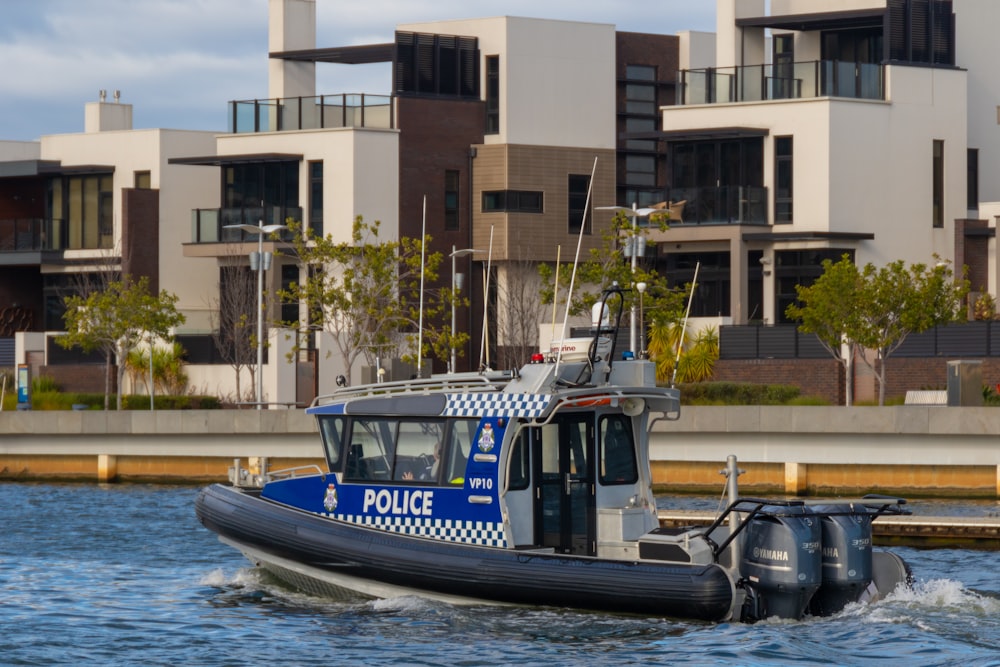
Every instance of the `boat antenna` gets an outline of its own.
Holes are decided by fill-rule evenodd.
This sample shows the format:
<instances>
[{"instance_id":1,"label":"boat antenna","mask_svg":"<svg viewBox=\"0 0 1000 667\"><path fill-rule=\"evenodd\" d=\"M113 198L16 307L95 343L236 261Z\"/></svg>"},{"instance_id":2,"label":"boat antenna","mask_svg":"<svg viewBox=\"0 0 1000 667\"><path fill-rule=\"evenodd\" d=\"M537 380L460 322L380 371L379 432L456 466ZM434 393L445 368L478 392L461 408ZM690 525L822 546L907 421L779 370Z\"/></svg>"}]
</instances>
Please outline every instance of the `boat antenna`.
<instances>
[{"instance_id":1,"label":"boat antenna","mask_svg":"<svg viewBox=\"0 0 1000 667\"><path fill-rule=\"evenodd\" d=\"M675 384L678 371L680 357L686 332L686 329L694 293L696 288L699 269L700 269L700 261L696 263L694 275L691 285L691 289L679 338L673 371L671 379L671 388L675 388Z\"/></svg>"},{"instance_id":2,"label":"boat antenna","mask_svg":"<svg viewBox=\"0 0 1000 667\"><path fill-rule=\"evenodd\" d=\"M417 378L422 377L422 345L424 289L425 263L426 229L426 194L423 198L421 245L421 264L419 306L418 329L417 364Z\"/></svg>"},{"instance_id":3,"label":"boat antenna","mask_svg":"<svg viewBox=\"0 0 1000 667\"><path fill-rule=\"evenodd\" d=\"M557 257L555 269L553 300L553 306L552 323L550 335L550 353L551 351L551 342L555 340L555 331L557 312L557 307L559 284L559 271L561 260L561 244L557 246Z\"/></svg>"},{"instance_id":4,"label":"boat antenna","mask_svg":"<svg viewBox=\"0 0 1000 667\"><path fill-rule=\"evenodd\" d=\"M491 267L494 227L495 226L491 225L490 239L487 262L485 267L483 314L480 359L480 368L482 372L489 369L489 359L487 345L487 331L489 304L489 287L491 275Z\"/></svg>"},{"instance_id":5,"label":"boat antenna","mask_svg":"<svg viewBox=\"0 0 1000 667\"><path fill-rule=\"evenodd\" d=\"M560 336L560 343L555 366L556 376L558 376L558 370L562 355L566 333L567 325L574 287L576 274L581 248L583 235L586 228L585 225L590 206L591 199L598 158L599 157L595 156L583 212L583 217L581 221L576 251L566 301L566 308Z\"/></svg>"}]
</instances>

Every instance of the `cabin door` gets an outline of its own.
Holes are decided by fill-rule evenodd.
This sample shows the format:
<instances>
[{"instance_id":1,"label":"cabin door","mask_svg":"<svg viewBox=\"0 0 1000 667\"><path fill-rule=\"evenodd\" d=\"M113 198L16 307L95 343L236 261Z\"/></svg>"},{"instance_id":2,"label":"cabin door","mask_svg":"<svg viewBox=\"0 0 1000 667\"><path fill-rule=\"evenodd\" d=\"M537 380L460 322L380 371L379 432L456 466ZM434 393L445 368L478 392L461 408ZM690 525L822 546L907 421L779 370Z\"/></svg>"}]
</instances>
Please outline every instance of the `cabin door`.
<instances>
[{"instance_id":1,"label":"cabin door","mask_svg":"<svg viewBox=\"0 0 1000 667\"><path fill-rule=\"evenodd\" d=\"M540 474L534 476L538 487L536 495L536 529L541 533L536 541L543 546L553 547L557 552L584 555L596 555L594 473L592 462L594 454L594 430L592 413L560 416L547 425L536 430L535 467Z\"/></svg>"}]
</instances>

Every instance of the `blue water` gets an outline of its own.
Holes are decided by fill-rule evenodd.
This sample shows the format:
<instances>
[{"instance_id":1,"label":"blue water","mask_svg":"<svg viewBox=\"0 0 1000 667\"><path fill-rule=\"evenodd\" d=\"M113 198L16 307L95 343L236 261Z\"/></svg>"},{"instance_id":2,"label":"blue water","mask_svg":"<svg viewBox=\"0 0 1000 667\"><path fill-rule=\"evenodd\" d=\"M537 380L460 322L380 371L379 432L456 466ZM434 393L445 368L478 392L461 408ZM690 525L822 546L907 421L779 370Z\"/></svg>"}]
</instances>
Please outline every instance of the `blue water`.
<instances>
[{"instance_id":1,"label":"blue water","mask_svg":"<svg viewBox=\"0 0 1000 667\"><path fill-rule=\"evenodd\" d=\"M1000 552L898 549L919 577L915 588L868 607L855 607L828 619L755 624L710 624L544 608L455 607L411 597L380 601L335 602L299 594L270 580L196 522L192 508L196 488L129 485L104 486L0 483L0 665L345 665L397 663L419 665L819 665L1000 665ZM928 504L937 513L982 514L996 511L996 503Z\"/></svg>"}]
</instances>

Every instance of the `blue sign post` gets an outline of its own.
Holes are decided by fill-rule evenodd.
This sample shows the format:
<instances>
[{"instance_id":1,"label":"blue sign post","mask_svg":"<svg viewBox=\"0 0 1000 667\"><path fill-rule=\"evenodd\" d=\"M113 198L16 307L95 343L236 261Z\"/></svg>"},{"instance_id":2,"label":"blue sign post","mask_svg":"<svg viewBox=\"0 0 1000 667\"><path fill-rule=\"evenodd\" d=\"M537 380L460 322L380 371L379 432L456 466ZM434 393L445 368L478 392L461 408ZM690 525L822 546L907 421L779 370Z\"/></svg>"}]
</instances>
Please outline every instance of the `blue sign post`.
<instances>
[{"instance_id":1,"label":"blue sign post","mask_svg":"<svg viewBox=\"0 0 1000 667\"><path fill-rule=\"evenodd\" d=\"M19 364L17 368L17 400L19 409L26 409L22 406L30 406L30 368L28 364Z\"/></svg>"}]
</instances>

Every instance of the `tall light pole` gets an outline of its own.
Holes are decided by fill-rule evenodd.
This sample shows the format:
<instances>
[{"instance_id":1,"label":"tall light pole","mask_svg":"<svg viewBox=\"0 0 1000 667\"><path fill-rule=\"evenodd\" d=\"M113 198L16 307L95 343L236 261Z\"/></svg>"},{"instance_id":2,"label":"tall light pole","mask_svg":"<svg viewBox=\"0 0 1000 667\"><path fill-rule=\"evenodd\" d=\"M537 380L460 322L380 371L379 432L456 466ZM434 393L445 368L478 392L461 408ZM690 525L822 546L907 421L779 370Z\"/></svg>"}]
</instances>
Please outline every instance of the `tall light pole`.
<instances>
[{"instance_id":1,"label":"tall light pole","mask_svg":"<svg viewBox=\"0 0 1000 667\"><path fill-rule=\"evenodd\" d=\"M269 269L271 261L271 252L263 253L263 236L282 230L289 229L286 225L276 224L264 225L261 219L258 226L247 224L224 225L225 229L239 229L247 233L257 235L258 243L258 251L249 253L250 269L257 272L257 360L256 383L256 406L258 410L262 410L263 392L263 380L262 376L263 362L263 273Z\"/></svg>"},{"instance_id":2,"label":"tall light pole","mask_svg":"<svg viewBox=\"0 0 1000 667\"><path fill-rule=\"evenodd\" d=\"M449 368L449 373L454 373L456 368L456 349L454 344L454 340L456 325L456 294L462 287L456 273L456 258L481 251L473 249L462 249L458 251L454 245L450 255L452 262L451 300L452 304L451 311L451 332L452 340L450 346L451 350Z\"/></svg>"},{"instance_id":3,"label":"tall light pole","mask_svg":"<svg viewBox=\"0 0 1000 667\"><path fill-rule=\"evenodd\" d=\"M631 229L626 248L626 255L631 257L632 286L636 288L634 276L637 266L637 258L645 254L645 236L640 234L637 220L641 217L645 218L654 213L661 212L657 209L649 208L638 209L634 202L631 208L616 206L595 207L599 210L610 210L628 215L631 219ZM636 318L637 314L634 298L630 310L630 347L632 352L638 355L636 336L637 328Z\"/></svg>"}]
</instances>

